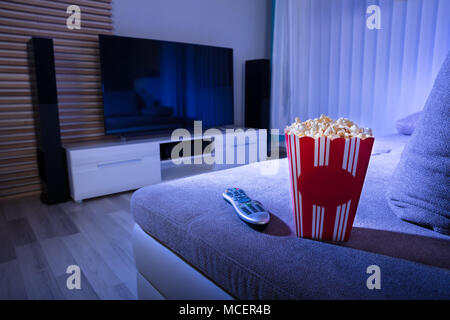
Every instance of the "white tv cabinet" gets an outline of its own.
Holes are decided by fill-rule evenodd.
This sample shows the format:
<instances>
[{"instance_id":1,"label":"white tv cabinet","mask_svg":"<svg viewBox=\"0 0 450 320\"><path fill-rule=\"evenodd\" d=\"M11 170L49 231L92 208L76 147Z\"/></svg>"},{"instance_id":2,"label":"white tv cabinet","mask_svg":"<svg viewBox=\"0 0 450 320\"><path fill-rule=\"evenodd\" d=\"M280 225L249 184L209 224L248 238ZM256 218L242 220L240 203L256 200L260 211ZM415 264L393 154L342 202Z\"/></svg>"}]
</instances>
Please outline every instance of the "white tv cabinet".
<instances>
[{"instance_id":1,"label":"white tv cabinet","mask_svg":"<svg viewBox=\"0 0 450 320\"><path fill-rule=\"evenodd\" d=\"M173 143L170 137L164 136L148 138L136 138L125 141L81 144L64 146L66 153L71 196L75 201L80 202L85 199L132 190L163 181L201 173L210 170L219 170L258 161L266 160L267 154L267 138L265 130L256 130L256 137L238 137L246 133L237 131L234 135L234 142L225 145L225 135L219 136L191 136L189 140L210 139L214 141L217 137L224 140L224 157L232 151L235 159L234 163L220 164L186 164L176 165L170 160L161 160L160 149L161 144ZM246 157L244 163L237 163L237 152L246 152ZM249 150L259 150L257 159L249 157ZM198 155L194 155L189 158L199 157ZM257 141L264 141L262 144Z\"/></svg>"}]
</instances>

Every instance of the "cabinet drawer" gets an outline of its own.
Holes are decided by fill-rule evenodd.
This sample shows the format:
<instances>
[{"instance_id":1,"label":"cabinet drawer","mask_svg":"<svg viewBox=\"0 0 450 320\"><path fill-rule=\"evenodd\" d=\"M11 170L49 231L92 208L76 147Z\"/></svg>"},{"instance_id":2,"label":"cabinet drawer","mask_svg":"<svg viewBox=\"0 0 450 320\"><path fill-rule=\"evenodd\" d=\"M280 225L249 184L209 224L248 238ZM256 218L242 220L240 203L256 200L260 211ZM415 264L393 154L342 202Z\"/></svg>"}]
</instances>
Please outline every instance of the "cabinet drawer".
<instances>
[{"instance_id":1,"label":"cabinet drawer","mask_svg":"<svg viewBox=\"0 0 450 320\"><path fill-rule=\"evenodd\" d=\"M91 148L76 150L68 150L67 153L71 166L76 167L83 166L89 164L102 164L106 165L111 164L129 161L137 161L146 158L150 158L159 161L159 144L153 143L141 143L137 144L127 144L104 147L96 148Z\"/></svg>"},{"instance_id":2,"label":"cabinet drawer","mask_svg":"<svg viewBox=\"0 0 450 320\"><path fill-rule=\"evenodd\" d=\"M161 171L159 158L156 162L150 158L141 158L140 160L107 162L95 164L86 164L82 166L71 168L71 181L72 197L77 200L136 189L149 185L161 182Z\"/></svg>"},{"instance_id":3,"label":"cabinet drawer","mask_svg":"<svg viewBox=\"0 0 450 320\"><path fill-rule=\"evenodd\" d=\"M234 132L233 134L229 134L225 135L225 139L224 144L226 140L227 142L227 146L236 146L252 144L257 144L258 142L258 131L254 131L250 130L247 133L239 131Z\"/></svg>"}]
</instances>

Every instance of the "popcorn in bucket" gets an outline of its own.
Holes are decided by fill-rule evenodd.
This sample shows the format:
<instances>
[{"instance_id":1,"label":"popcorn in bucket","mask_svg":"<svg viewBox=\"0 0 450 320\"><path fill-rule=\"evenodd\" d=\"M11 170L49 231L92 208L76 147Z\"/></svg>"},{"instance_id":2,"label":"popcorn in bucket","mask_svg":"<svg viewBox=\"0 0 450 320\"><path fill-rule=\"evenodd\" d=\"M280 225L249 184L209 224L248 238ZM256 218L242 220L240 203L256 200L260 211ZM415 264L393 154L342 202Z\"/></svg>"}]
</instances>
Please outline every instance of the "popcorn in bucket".
<instances>
[{"instance_id":1,"label":"popcorn in bucket","mask_svg":"<svg viewBox=\"0 0 450 320\"><path fill-rule=\"evenodd\" d=\"M296 122L285 129L286 144L290 171L291 190L296 234L298 237L321 240L347 241L350 234L357 208L374 141L372 130L360 128L350 120L342 118L335 121L323 115L319 118L302 122L296 117Z\"/></svg>"}]
</instances>

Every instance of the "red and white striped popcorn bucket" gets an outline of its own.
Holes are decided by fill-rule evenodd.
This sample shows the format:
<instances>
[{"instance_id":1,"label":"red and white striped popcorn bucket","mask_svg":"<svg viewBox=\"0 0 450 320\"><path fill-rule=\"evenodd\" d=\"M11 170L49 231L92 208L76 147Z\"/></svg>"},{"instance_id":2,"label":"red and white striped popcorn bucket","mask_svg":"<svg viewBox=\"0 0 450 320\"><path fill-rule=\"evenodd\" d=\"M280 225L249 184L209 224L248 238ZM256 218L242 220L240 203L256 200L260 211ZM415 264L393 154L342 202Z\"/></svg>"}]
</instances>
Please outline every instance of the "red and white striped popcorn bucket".
<instances>
[{"instance_id":1,"label":"red and white striped popcorn bucket","mask_svg":"<svg viewBox=\"0 0 450 320\"><path fill-rule=\"evenodd\" d=\"M349 237L355 216L366 173L369 162L374 141L372 137L364 139L356 138L348 139L340 138L330 139L326 137L315 138L307 137L299 137L293 134L286 134L286 144L290 171L291 193L296 233L297 237L320 240L347 241Z\"/></svg>"}]
</instances>

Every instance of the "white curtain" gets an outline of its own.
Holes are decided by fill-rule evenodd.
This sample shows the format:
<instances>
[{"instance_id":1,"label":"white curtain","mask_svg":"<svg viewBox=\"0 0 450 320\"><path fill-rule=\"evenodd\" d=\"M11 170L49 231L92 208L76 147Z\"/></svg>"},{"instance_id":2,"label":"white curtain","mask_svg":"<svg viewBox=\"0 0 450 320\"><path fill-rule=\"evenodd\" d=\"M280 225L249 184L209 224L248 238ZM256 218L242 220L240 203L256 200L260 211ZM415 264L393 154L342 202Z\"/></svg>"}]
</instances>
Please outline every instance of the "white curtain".
<instances>
[{"instance_id":1,"label":"white curtain","mask_svg":"<svg viewBox=\"0 0 450 320\"><path fill-rule=\"evenodd\" d=\"M347 117L366 127L372 127L376 135L395 133L395 120L422 109L441 65L450 47L450 0L276 0L275 7L273 48L272 57L272 95L271 128L283 128L298 116L303 120L316 117L323 113L333 117ZM365 23L369 16L366 12L369 5L378 5L381 10L381 29L370 30Z\"/></svg>"}]
</instances>

